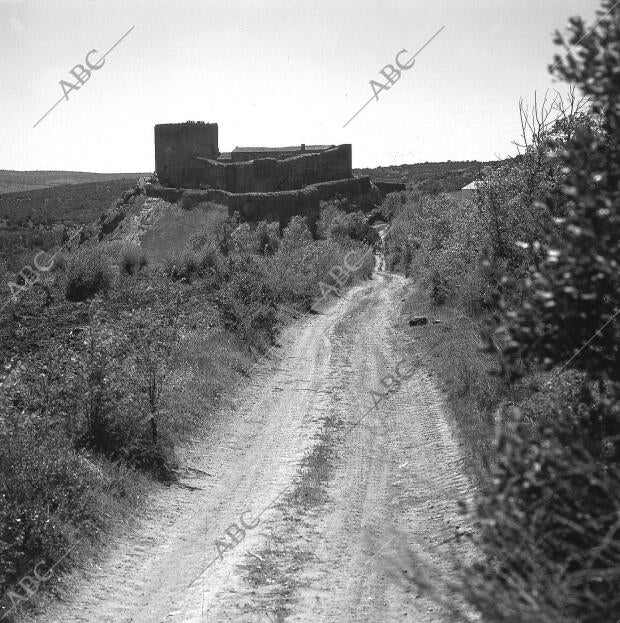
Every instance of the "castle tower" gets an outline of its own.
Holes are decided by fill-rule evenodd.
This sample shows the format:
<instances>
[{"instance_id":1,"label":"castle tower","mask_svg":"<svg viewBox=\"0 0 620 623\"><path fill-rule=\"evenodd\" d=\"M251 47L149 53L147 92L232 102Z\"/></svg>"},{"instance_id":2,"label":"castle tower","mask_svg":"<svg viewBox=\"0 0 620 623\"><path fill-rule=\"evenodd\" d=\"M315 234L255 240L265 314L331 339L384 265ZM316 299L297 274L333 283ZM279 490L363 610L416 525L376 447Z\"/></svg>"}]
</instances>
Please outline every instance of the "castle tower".
<instances>
[{"instance_id":1,"label":"castle tower","mask_svg":"<svg viewBox=\"0 0 620 623\"><path fill-rule=\"evenodd\" d=\"M190 122L185 123L161 124L155 126L155 170L160 182L165 185L181 187L190 186L193 179L192 170L196 168L196 156L215 159L219 156L218 139L218 123Z\"/></svg>"}]
</instances>

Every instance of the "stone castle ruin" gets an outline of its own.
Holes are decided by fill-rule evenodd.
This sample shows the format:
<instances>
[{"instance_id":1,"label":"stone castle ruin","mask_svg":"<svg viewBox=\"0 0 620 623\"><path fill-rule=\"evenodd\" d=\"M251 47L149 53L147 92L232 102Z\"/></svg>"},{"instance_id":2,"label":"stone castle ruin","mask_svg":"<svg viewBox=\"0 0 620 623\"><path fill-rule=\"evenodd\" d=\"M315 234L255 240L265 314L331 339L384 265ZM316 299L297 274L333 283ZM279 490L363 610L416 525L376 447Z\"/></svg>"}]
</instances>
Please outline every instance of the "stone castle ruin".
<instances>
[{"instance_id":1,"label":"stone castle ruin","mask_svg":"<svg viewBox=\"0 0 620 623\"><path fill-rule=\"evenodd\" d=\"M212 188L234 193L271 192L300 189L316 183L353 178L352 168L351 145L301 145L297 147L238 147L229 153L220 153L218 143L218 125L214 123L189 122L178 124L163 124L155 126L155 154L156 172L160 183L166 186L189 188Z\"/></svg>"},{"instance_id":2,"label":"stone castle ruin","mask_svg":"<svg viewBox=\"0 0 620 623\"><path fill-rule=\"evenodd\" d=\"M237 211L243 220L279 220L282 224L296 214L308 216L311 223L317 219L320 211L320 201L336 197L354 200L362 207L371 208L380 202L382 191L372 184L369 177L354 177L352 170L352 149L350 144L336 145L302 145L291 147L237 147L230 153L219 152L218 127L217 123L191 122L155 125L155 165L158 184L147 184L147 194L181 204L186 210L209 201L226 205L231 213Z\"/></svg>"},{"instance_id":3,"label":"stone castle ruin","mask_svg":"<svg viewBox=\"0 0 620 623\"><path fill-rule=\"evenodd\" d=\"M170 251L182 251L190 235L224 214L244 222L257 223L263 220L275 222L283 229L293 216L303 216L312 234L316 236L322 201L337 200L336 205L346 211L363 210L370 225L380 218L386 220L379 205L386 193L404 189L404 185L391 182L372 181L368 176L353 176L350 145L303 145L287 147L238 147L229 153L220 153L218 142L218 125L214 123L187 122L155 126L155 145L156 175L140 178L135 188L124 193L111 210L101 216L98 226L98 239L128 239L146 248L150 257L160 262Z\"/></svg>"}]
</instances>

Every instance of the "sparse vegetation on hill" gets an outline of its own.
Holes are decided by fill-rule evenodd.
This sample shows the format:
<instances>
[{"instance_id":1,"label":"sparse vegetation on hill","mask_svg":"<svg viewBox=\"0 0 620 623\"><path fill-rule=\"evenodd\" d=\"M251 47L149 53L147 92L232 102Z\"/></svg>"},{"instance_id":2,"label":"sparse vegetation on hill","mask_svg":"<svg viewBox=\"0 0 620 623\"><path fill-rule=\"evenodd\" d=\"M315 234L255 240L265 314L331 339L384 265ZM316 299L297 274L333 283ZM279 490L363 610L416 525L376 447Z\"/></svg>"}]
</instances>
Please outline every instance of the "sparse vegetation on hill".
<instances>
[{"instance_id":1,"label":"sparse vegetation on hill","mask_svg":"<svg viewBox=\"0 0 620 623\"><path fill-rule=\"evenodd\" d=\"M415 189L427 194L436 194L457 191L473 181L480 178L485 168L500 166L503 161L493 162L463 161L431 162L398 165L383 167L354 169L354 175L368 175L375 179L386 181L399 182L407 184L408 188Z\"/></svg>"},{"instance_id":2,"label":"sparse vegetation on hill","mask_svg":"<svg viewBox=\"0 0 620 623\"><path fill-rule=\"evenodd\" d=\"M81 184L68 184L42 189L4 194L0 196L0 222L4 222L4 229L31 228L40 226L49 227L59 224L72 225L90 223L110 208L111 203L117 199L125 189L135 186L137 178L123 178L106 181Z\"/></svg>"},{"instance_id":3,"label":"sparse vegetation on hill","mask_svg":"<svg viewBox=\"0 0 620 623\"><path fill-rule=\"evenodd\" d=\"M0 170L0 194L26 191L69 184L83 184L91 182L104 182L121 179L134 180L141 176L149 174L141 173L101 173L66 171L22 171Z\"/></svg>"},{"instance_id":4,"label":"sparse vegetation on hill","mask_svg":"<svg viewBox=\"0 0 620 623\"><path fill-rule=\"evenodd\" d=\"M334 286L330 271L352 250L364 255L370 235L356 214L341 216L327 203L320 221L325 238L313 240L304 218L297 217L280 233L277 224L262 222L251 227L240 225L236 217L213 218L205 228L188 238L185 250L160 264L146 265L143 251L135 243L94 236L64 251L61 263L0 312L0 524L0 593L6 596L0 604L0 616L12 605L6 591L40 559L51 566L82 538L94 543L104 535L114 518L129 511L145 485L145 475L174 483L176 471L175 446L192 431L209 423L223 394L247 373L257 354L273 343L285 316L306 311L321 292L321 281ZM374 260L368 253L355 278L370 277ZM123 199L131 202L132 191Z\"/></svg>"},{"instance_id":5,"label":"sparse vegetation on hill","mask_svg":"<svg viewBox=\"0 0 620 623\"><path fill-rule=\"evenodd\" d=\"M136 180L132 178L126 178L84 184L68 185L0 195L0 279L5 283L10 280L9 276L17 272L23 267L32 263L34 255L39 251L48 251L64 243L76 232L79 227L87 225L105 213L124 191L135 186Z\"/></svg>"}]
</instances>

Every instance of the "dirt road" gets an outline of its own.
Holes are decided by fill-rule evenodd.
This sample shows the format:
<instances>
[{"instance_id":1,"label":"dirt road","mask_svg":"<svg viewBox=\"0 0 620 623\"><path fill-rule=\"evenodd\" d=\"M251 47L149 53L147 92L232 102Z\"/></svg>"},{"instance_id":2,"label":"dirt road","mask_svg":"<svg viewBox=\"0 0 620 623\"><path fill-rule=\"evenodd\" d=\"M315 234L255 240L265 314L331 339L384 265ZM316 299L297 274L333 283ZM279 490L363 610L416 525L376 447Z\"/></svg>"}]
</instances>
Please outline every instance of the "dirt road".
<instances>
[{"instance_id":1,"label":"dirt road","mask_svg":"<svg viewBox=\"0 0 620 623\"><path fill-rule=\"evenodd\" d=\"M417 575L421 567L409 559L411 549L435 566L429 577L433 585L451 577L454 548L464 549L453 538L461 523L456 501L472 494L457 444L448 424L442 398L432 378L425 372L411 336L396 325L405 283L402 278L380 272L372 280L355 287L323 313L303 319L283 335L281 357L262 364L208 438L199 439L184 453L187 475L180 487L162 488L149 503L148 515L131 532L121 535L98 568L66 579L74 590L69 601L54 604L36 621L83 622L245 622L274 621L335 622L419 621L425 623L450 620L436 604L424 597L406 577L404 570Z\"/></svg>"}]
</instances>

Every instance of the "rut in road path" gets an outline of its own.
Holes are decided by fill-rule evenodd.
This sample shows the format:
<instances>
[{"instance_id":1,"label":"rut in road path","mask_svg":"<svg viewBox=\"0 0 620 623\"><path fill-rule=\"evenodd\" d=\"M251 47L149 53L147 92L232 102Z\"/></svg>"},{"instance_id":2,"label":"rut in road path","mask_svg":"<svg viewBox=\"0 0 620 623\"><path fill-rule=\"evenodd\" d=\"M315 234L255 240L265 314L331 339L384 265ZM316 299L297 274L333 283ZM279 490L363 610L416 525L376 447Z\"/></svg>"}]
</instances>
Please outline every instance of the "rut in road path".
<instances>
[{"instance_id":1,"label":"rut in road path","mask_svg":"<svg viewBox=\"0 0 620 623\"><path fill-rule=\"evenodd\" d=\"M238 621L445 621L445 613L402 579L402 553L412 547L437 565L430 581L450 578L455 560L453 535L461 522L456 503L472 494L458 447L447 421L441 394L424 368L397 368L398 360L411 361L411 340L395 326L406 280L379 272L372 280L355 287L323 314L309 317L285 334L281 360L265 363L211 432L186 449L184 461L192 470L191 488L163 488L150 500L148 512L138 527L120 536L99 567L66 578L75 595L65 603L54 603L38 621L121 621L125 622ZM381 380L391 373L400 380L387 392Z\"/></svg>"}]
</instances>

